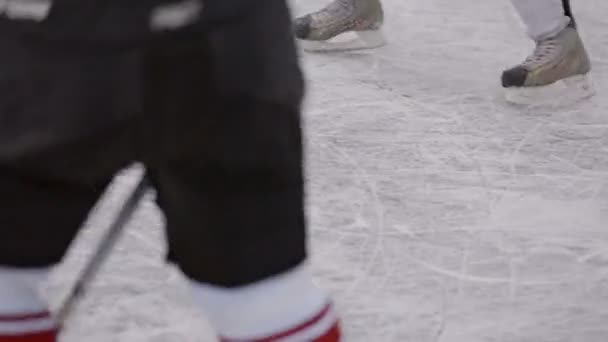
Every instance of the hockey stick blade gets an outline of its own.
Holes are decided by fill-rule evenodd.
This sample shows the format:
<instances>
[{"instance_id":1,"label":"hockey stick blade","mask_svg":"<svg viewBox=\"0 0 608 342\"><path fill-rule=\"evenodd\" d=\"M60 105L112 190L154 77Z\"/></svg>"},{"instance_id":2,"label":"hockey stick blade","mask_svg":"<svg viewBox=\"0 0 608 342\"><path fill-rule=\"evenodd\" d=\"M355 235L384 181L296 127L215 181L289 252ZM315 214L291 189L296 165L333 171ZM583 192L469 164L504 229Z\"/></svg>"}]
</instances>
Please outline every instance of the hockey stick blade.
<instances>
[{"instance_id":1,"label":"hockey stick blade","mask_svg":"<svg viewBox=\"0 0 608 342\"><path fill-rule=\"evenodd\" d=\"M87 289L110 254L112 249L120 238L126 227L129 221L137 209L147 191L149 186L149 182L145 174L144 174L139 182L121 208L111 225L102 238L99 245L70 290L65 300L57 312L56 317L57 322L61 327L66 322L78 301L85 295Z\"/></svg>"}]
</instances>

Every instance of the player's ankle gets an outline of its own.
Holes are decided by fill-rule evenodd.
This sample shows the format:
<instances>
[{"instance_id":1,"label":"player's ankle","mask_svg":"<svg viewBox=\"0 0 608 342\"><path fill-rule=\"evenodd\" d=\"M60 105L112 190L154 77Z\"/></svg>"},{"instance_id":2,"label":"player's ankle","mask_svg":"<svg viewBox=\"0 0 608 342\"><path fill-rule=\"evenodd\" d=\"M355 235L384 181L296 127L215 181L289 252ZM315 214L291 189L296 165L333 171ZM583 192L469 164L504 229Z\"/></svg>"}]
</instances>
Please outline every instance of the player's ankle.
<instances>
[{"instance_id":1,"label":"player's ankle","mask_svg":"<svg viewBox=\"0 0 608 342\"><path fill-rule=\"evenodd\" d=\"M238 338L223 337L219 338L221 342L274 342L286 340L291 341L329 342L341 342L341 330L331 304L328 304L325 308L309 319L295 326L263 336L253 336L248 338L242 336Z\"/></svg>"},{"instance_id":2,"label":"player's ankle","mask_svg":"<svg viewBox=\"0 0 608 342\"><path fill-rule=\"evenodd\" d=\"M192 282L195 300L206 313L210 322L223 341L266 342L275 341L289 337L293 340L327 342L336 342L339 330L337 326L337 315L328 295L313 284L311 273L305 264L288 271L255 283L233 288L228 288Z\"/></svg>"},{"instance_id":3,"label":"player's ankle","mask_svg":"<svg viewBox=\"0 0 608 342\"><path fill-rule=\"evenodd\" d=\"M55 342L57 333L55 323L48 310L47 303L40 297L38 289L40 285L45 279L48 273L49 268L37 269L23 269L0 266L0 342Z\"/></svg>"},{"instance_id":4,"label":"player's ankle","mask_svg":"<svg viewBox=\"0 0 608 342\"><path fill-rule=\"evenodd\" d=\"M38 312L0 313L0 342L56 342L58 331L49 311Z\"/></svg>"},{"instance_id":5,"label":"player's ankle","mask_svg":"<svg viewBox=\"0 0 608 342\"><path fill-rule=\"evenodd\" d=\"M0 312L0 342L56 342L58 331L57 326L49 311L43 311L37 312L33 311L25 312L20 311L12 313L8 312Z\"/></svg>"}]
</instances>

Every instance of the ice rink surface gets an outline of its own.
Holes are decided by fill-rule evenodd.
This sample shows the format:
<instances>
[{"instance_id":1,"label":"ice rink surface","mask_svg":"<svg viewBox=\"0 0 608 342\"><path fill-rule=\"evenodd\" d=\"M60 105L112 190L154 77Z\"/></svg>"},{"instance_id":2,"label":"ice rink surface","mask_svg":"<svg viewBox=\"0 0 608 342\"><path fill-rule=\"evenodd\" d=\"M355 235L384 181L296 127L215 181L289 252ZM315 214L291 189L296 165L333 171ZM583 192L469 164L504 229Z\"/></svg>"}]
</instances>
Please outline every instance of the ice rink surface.
<instances>
[{"instance_id":1,"label":"ice rink surface","mask_svg":"<svg viewBox=\"0 0 608 342\"><path fill-rule=\"evenodd\" d=\"M528 108L505 103L498 83L501 70L522 60L532 48L507 0L385 0L387 46L374 51L326 54L301 54L310 87L304 113L307 143L309 210L313 263L318 283L333 292L342 313L348 342L608 342L608 52L608 2L597 0L575 1L573 5L592 60L596 96L581 103ZM67 328L64 342L210 342L215 340L189 300L183 278L162 264L164 248L161 219L154 205L149 201L137 214L129 231ZM62 267L54 273L47 293L56 305L110 218L137 177L136 171L120 177ZM322 0L297 0L292 5L298 15L326 4Z\"/></svg>"}]
</instances>

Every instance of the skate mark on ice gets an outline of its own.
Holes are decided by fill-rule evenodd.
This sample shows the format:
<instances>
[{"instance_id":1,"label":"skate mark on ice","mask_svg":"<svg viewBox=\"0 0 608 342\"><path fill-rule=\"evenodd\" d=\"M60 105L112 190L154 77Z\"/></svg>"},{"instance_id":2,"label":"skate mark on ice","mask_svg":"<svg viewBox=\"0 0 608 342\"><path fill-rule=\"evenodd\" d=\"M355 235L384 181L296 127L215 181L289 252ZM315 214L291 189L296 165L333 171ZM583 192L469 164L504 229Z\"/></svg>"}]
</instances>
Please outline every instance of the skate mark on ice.
<instances>
[{"instance_id":1,"label":"skate mark on ice","mask_svg":"<svg viewBox=\"0 0 608 342\"><path fill-rule=\"evenodd\" d=\"M344 295L346 298L351 297L353 293L358 287L365 276L371 272L371 267L373 267L378 258L382 257L382 247L383 233L385 229L384 214L384 209L381 202L375 182L371 178L369 174L365 170L352 156L343 149L334 144L333 148L348 164L352 165L360 180L366 184L373 200L373 205L377 220L377 227L374 236L376 240L375 240L371 255L364 266L361 272L348 288L344 290Z\"/></svg>"}]
</instances>

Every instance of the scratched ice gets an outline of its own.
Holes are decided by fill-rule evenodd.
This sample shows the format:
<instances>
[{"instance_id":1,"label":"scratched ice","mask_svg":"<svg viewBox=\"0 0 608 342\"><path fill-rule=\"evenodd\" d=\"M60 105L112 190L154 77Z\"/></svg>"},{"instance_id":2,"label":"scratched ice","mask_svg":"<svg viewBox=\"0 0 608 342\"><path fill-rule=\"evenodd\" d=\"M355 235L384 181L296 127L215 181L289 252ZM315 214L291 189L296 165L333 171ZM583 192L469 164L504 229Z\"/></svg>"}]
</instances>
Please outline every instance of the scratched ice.
<instances>
[{"instance_id":1,"label":"scratched ice","mask_svg":"<svg viewBox=\"0 0 608 342\"><path fill-rule=\"evenodd\" d=\"M468 0L386 0L388 46L374 51L331 54L301 54L310 87L304 115L307 141L309 217L316 280L334 294L343 317L348 342L604 342L608 340L608 110L608 38L605 34L608 2L597 0L580 1L573 4L594 64L594 81L598 95L586 102L533 108L508 105L501 97L498 79L501 70L523 59L531 47L508 1ZM183 278L162 264L164 248L160 216L150 201L138 213L127 234L67 328L64 341L169 342L213 342L211 332L188 299ZM56 306L109 219L136 178L136 171L120 177L62 267L55 272L48 293ZM293 1L294 13L301 14L326 4L323 0Z\"/></svg>"}]
</instances>

